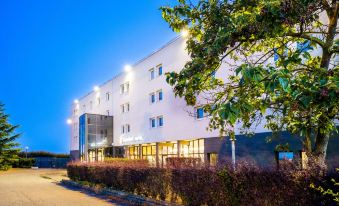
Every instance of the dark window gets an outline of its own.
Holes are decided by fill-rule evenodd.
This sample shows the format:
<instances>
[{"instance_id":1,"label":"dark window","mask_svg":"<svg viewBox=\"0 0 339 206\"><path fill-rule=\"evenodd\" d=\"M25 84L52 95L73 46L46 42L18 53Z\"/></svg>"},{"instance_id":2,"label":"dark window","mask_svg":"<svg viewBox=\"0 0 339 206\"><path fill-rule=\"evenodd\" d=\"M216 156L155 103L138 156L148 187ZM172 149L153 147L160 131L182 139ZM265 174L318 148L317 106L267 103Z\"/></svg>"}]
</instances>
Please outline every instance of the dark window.
<instances>
[{"instance_id":1,"label":"dark window","mask_svg":"<svg viewBox=\"0 0 339 206\"><path fill-rule=\"evenodd\" d=\"M151 122L150 120L151 124L152 129L153 128L156 127L156 122L154 118L151 118Z\"/></svg>"},{"instance_id":2,"label":"dark window","mask_svg":"<svg viewBox=\"0 0 339 206\"><path fill-rule=\"evenodd\" d=\"M158 117L158 125L159 127L163 126L163 117L161 116L162 117Z\"/></svg>"},{"instance_id":3,"label":"dark window","mask_svg":"<svg viewBox=\"0 0 339 206\"><path fill-rule=\"evenodd\" d=\"M159 101L161 101L163 98L163 92L161 91L159 91L158 96Z\"/></svg>"},{"instance_id":4,"label":"dark window","mask_svg":"<svg viewBox=\"0 0 339 206\"><path fill-rule=\"evenodd\" d=\"M163 66L159 66L158 69L158 76L161 76L163 72L162 67Z\"/></svg>"},{"instance_id":5,"label":"dark window","mask_svg":"<svg viewBox=\"0 0 339 206\"><path fill-rule=\"evenodd\" d=\"M155 101L155 95L153 94L151 94L151 102L154 103Z\"/></svg>"},{"instance_id":6,"label":"dark window","mask_svg":"<svg viewBox=\"0 0 339 206\"><path fill-rule=\"evenodd\" d=\"M203 108L197 108L197 119L200 119L204 117L204 112Z\"/></svg>"}]
</instances>

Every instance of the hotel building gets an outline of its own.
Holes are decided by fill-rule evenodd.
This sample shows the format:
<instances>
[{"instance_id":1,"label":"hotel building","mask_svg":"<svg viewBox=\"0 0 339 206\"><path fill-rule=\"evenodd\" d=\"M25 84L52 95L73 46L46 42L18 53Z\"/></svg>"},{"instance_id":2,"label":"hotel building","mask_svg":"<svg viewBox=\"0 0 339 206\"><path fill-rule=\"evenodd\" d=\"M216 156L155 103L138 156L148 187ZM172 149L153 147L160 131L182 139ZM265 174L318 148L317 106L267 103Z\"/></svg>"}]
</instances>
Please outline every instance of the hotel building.
<instances>
[{"instance_id":1,"label":"hotel building","mask_svg":"<svg viewBox=\"0 0 339 206\"><path fill-rule=\"evenodd\" d=\"M123 72L97 87L92 91L72 104L71 128L71 155L73 159L87 161L100 161L107 157L125 157L133 159L148 159L152 164L163 165L168 157L196 157L213 164L222 156L231 156L229 139L219 137L219 131L207 131L209 118L200 107L188 107L183 99L175 96L171 87L166 81L165 72L179 71L189 59L184 38L177 37L158 50L131 66L127 66ZM260 150L260 158L265 158L265 151L255 144L259 141L263 142L267 132L261 125L254 129L258 137L263 139L253 143L242 143L244 145L257 147L256 151ZM273 159L274 145L266 151L267 158ZM222 69L214 75L221 77L227 76L226 69ZM243 154L251 155L252 150L244 149ZM236 126L235 132L241 140L239 130Z\"/></svg>"}]
</instances>

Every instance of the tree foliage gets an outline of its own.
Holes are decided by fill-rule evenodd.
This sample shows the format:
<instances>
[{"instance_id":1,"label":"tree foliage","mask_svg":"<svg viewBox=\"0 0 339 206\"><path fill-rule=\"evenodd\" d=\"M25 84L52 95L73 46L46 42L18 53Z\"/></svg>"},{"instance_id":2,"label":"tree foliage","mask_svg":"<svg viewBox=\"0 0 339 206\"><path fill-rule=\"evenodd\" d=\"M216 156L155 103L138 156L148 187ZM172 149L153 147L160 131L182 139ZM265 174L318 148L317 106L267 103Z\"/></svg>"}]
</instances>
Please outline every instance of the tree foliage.
<instances>
[{"instance_id":1,"label":"tree foliage","mask_svg":"<svg viewBox=\"0 0 339 206\"><path fill-rule=\"evenodd\" d=\"M335 122L338 118L339 102L339 74L338 61L339 41L337 33L339 2L334 0L201 0L194 3L190 1L180 0L175 7L161 7L163 17L174 31L187 30L189 34L186 40L188 52L191 58L179 73L173 72L167 74L167 81L174 86L174 91L177 96L184 97L188 105L201 106L211 115L210 129L219 129L222 135L228 135L234 138L234 126L239 123L243 132L247 133L261 123L275 134L286 130L302 138L305 150L324 160L330 134L336 130ZM221 75L214 76L216 71Z\"/></svg>"},{"instance_id":2,"label":"tree foliage","mask_svg":"<svg viewBox=\"0 0 339 206\"><path fill-rule=\"evenodd\" d=\"M9 123L8 121L9 115L6 114L4 108L4 104L0 103L0 170L6 170L10 168L13 163L13 162L18 161L18 154L19 150L20 149L16 148L19 144L14 141L19 137L19 134L13 134L18 126L14 126Z\"/></svg>"}]
</instances>

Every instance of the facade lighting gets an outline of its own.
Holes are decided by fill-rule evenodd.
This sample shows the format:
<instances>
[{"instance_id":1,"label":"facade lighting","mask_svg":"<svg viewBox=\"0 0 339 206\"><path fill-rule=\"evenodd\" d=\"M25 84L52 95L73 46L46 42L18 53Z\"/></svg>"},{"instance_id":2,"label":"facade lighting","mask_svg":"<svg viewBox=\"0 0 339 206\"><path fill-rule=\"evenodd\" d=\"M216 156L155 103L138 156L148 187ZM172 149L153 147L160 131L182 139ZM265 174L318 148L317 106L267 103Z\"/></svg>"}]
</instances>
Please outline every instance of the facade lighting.
<instances>
[{"instance_id":1,"label":"facade lighting","mask_svg":"<svg viewBox=\"0 0 339 206\"><path fill-rule=\"evenodd\" d=\"M93 90L96 92L97 92L101 89L97 86L94 86Z\"/></svg>"},{"instance_id":2,"label":"facade lighting","mask_svg":"<svg viewBox=\"0 0 339 206\"><path fill-rule=\"evenodd\" d=\"M67 124L70 124L68 125L72 124L72 119L67 119Z\"/></svg>"},{"instance_id":3,"label":"facade lighting","mask_svg":"<svg viewBox=\"0 0 339 206\"><path fill-rule=\"evenodd\" d=\"M124 71L126 72L130 72L132 70L132 66L127 64L127 65L124 66Z\"/></svg>"}]
</instances>

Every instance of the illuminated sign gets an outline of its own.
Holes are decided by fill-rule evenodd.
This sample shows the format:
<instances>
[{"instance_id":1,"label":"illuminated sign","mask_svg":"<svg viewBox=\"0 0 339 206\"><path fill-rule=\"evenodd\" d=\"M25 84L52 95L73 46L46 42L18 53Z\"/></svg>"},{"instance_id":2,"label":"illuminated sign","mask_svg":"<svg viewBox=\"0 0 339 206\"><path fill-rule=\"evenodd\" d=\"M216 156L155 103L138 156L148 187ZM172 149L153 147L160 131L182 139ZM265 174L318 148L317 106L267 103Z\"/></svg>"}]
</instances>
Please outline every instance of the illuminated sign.
<instances>
[{"instance_id":1,"label":"illuminated sign","mask_svg":"<svg viewBox=\"0 0 339 206\"><path fill-rule=\"evenodd\" d=\"M123 137L121 138L121 142L122 144L127 143L133 142L142 141L144 140L142 136L137 136L133 137Z\"/></svg>"}]
</instances>

